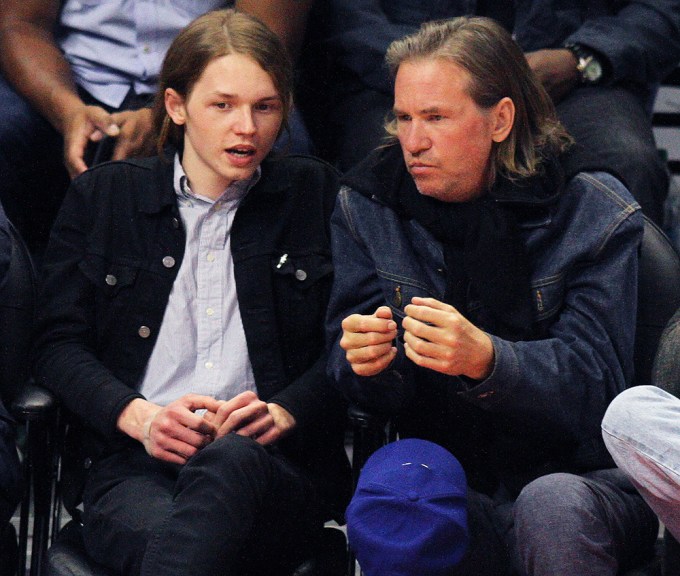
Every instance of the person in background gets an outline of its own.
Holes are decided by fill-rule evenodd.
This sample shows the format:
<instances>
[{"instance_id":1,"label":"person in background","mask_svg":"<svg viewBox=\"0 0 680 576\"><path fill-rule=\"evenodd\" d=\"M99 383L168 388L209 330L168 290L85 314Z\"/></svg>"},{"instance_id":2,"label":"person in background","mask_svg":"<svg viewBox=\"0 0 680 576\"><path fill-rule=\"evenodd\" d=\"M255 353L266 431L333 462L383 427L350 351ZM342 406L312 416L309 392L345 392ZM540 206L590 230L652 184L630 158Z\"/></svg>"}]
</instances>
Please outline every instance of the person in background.
<instances>
[{"instance_id":1,"label":"person in background","mask_svg":"<svg viewBox=\"0 0 680 576\"><path fill-rule=\"evenodd\" d=\"M10 520L16 508L21 496L21 475L16 443L16 422L8 411L2 398L0 398L0 560L0 574L4 576L16 573L17 549L16 535ZM12 242L10 234L10 225L1 204L0 207L0 290L5 284L10 264L12 250Z\"/></svg>"},{"instance_id":2,"label":"person in background","mask_svg":"<svg viewBox=\"0 0 680 576\"><path fill-rule=\"evenodd\" d=\"M151 107L164 54L177 33L194 18L213 9L231 5L261 18L284 39L291 52L297 51L312 0L231 0L210 0L155 2L140 0L121 0L102 2L83 0L5 0L0 5L0 97L3 103L0 133L0 197L11 219L19 229L33 252L41 252L70 177L75 177L92 164L105 160L147 155L153 152ZM293 124L294 132L288 142L299 151L308 151L309 145L304 127L297 118Z\"/></svg>"},{"instance_id":3,"label":"person in background","mask_svg":"<svg viewBox=\"0 0 680 576\"><path fill-rule=\"evenodd\" d=\"M524 52L530 66L555 103L558 117L577 142L569 154L575 170L605 170L622 181L641 205L643 212L658 224L662 223L664 202L670 185L667 169L656 148L651 127L651 107L659 82L680 62L680 2L676 0L643 1L535 0L517 0L513 2L434 0L415 3L409 0L330 0L326 46L336 69L330 94L338 95L336 101L328 108L329 140L338 146L331 156L343 171L354 165L383 141L382 124L392 105L392 84L383 59L389 43L417 29L425 21L472 14L493 17L511 31Z\"/></svg>"},{"instance_id":4,"label":"person in background","mask_svg":"<svg viewBox=\"0 0 680 576\"><path fill-rule=\"evenodd\" d=\"M206 14L188 25L170 46L161 71L153 121L159 135L159 157L103 163L74 179L55 223L46 254L38 315L35 369L37 380L54 391L70 416L71 446L78 446L75 467L67 472L72 487L83 483L83 531L86 550L94 560L125 575L288 574L314 548L325 519L339 518L346 500L350 469L344 451L345 405L325 374L324 317L333 274L329 242L329 219L338 186L337 173L330 165L306 156L271 157L270 152L292 106L292 65L280 40L256 18L229 9Z\"/></svg>"},{"instance_id":5,"label":"person in background","mask_svg":"<svg viewBox=\"0 0 680 576\"><path fill-rule=\"evenodd\" d=\"M386 59L395 78L393 142L378 150L345 175L331 222L335 280L328 313L329 370L339 390L359 406L391 417L401 438L417 438L437 443L456 457L467 475L468 550L451 574L551 576L557 574L614 576L647 557L657 537L657 519L622 471L615 468L602 441L600 423L610 400L632 382L639 246L643 231L641 210L622 183L605 172L569 172L562 159L571 139L556 118L553 104L508 32L489 18L463 17L423 25L419 31L391 44Z\"/></svg>"},{"instance_id":6,"label":"person in background","mask_svg":"<svg viewBox=\"0 0 680 576\"><path fill-rule=\"evenodd\" d=\"M665 390L680 391L680 309L674 315L662 335L654 366L653 381L660 386L637 386L623 392L613 400L604 417L602 424L604 441L615 462L631 479L642 495L676 539L680 541L680 434L678 430L680 419L680 399Z\"/></svg>"}]
</instances>

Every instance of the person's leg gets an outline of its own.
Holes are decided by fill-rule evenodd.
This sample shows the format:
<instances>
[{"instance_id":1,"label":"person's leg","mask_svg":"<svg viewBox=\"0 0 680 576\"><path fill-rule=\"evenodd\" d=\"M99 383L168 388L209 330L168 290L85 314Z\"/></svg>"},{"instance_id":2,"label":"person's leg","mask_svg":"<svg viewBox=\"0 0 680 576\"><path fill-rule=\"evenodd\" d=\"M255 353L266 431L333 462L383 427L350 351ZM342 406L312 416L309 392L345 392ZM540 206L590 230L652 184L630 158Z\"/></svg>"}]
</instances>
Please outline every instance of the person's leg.
<instances>
[{"instance_id":1,"label":"person's leg","mask_svg":"<svg viewBox=\"0 0 680 576\"><path fill-rule=\"evenodd\" d=\"M632 480L642 495L676 539L680 538L680 400L660 389L652 386L639 386L628 389L614 399L606 413L602 425L605 443L616 463Z\"/></svg>"},{"instance_id":2,"label":"person's leg","mask_svg":"<svg viewBox=\"0 0 680 576\"><path fill-rule=\"evenodd\" d=\"M265 574L274 576L285 570L292 571L302 554L309 551L314 537L323 526L318 510L315 493L309 481L283 458L248 438L231 434L206 446L180 470L171 507L163 523L155 532L147 548L140 573L145 576L184 576L218 574Z\"/></svg>"},{"instance_id":3,"label":"person's leg","mask_svg":"<svg viewBox=\"0 0 680 576\"><path fill-rule=\"evenodd\" d=\"M655 516L620 470L611 469L593 472L583 476L561 473L546 475L532 482L523 489L515 504L515 531L517 551L522 563L524 573L528 576L570 576L576 574L583 576L615 576L622 570L640 563L650 554L658 532L658 523Z\"/></svg>"},{"instance_id":4,"label":"person's leg","mask_svg":"<svg viewBox=\"0 0 680 576\"><path fill-rule=\"evenodd\" d=\"M664 205L669 186L669 177L667 169L656 148L651 125L651 120L640 99L629 91L619 87L582 87L575 90L557 105L558 117L575 139L576 143L570 154L571 166L576 166L583 170L601 170L611 173L624 183L641 206L644 213L658 224L662 225Z\"/></svg>"},{"instance_id":5,"label":"person's leg","mask_svg":"<svg viewBox=\"0 0 680 576\"><path fill-rule=\"evenodd\" d=\"M132 576L138 575L148 542L165 519L172 504L172 496L179 468L149 457L141 445L115 454L95 464L91 470L84 490L83 538L88 555L95 561L112 569L117 573Z\"/></svg>"},{"instance_id":6,"label":"person's leg","mask_svg":"<svg viewBox=\"0 0 680 576\"><path fill-rule=\"evenodd\" d=\"M68 176L62 162L62 139L55 129L10 87L0 74L0 101L2 105L2 121L0 125L0 199L11 221L16 225L32 251L40 251L47 239L52 222L68 185Z\"/></svg>"}]
</instances>

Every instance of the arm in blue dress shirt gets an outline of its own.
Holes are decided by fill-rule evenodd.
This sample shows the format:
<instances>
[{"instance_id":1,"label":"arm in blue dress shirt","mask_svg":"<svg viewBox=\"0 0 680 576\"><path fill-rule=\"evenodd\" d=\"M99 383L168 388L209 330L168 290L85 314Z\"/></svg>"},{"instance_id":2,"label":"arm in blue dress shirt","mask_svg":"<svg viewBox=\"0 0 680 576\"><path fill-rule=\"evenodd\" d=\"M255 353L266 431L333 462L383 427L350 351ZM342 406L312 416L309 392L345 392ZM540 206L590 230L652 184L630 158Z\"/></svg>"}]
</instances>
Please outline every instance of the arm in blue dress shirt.
<instances>
[{"instance_id":1,"label":"arm in blue dress shirt","mask_svg":"<svg viewBox=\"0 0 680 576\"><path fill-rule=\"evenodd\" d=\"M87 106L80 97L69 65L56 42L54 31L58 24L61 0L4 0L0 5L0 64L3 74L19 93L25 97L55 128L64 138L64 161L72 178L88 168L83 158L88 142L101 140L104 135L118 137L113 158L122 158L142 149L147 136L151 130L151 112L147 109L110 114L99 106Z\"/></svg>"}]
</instances>

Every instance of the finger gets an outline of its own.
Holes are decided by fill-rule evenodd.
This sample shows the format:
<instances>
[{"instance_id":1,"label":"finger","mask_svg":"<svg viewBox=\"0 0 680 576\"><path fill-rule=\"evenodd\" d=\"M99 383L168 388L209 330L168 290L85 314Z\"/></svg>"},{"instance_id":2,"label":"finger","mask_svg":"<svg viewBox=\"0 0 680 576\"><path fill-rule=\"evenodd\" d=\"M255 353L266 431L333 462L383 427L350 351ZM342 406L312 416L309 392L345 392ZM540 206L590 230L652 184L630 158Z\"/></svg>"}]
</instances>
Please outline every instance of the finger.
<instances>
[{"instance_id":1,"label":"finger","mask_svg":"<svg viewBox=\"0 0 680 576\"><path fill-rule=\"evenodd\" d=\"M356 333L378 332L383 333L394 332L397 328L397 324L393 319L381 318L374 316L354 314L349 316L342 321L342 329L347 332Z\"/></svg>"},{"instance_id":2,"label":"finger","mask_svg":"<svg viewBox=\"0 0 680 576\"><path fill-rule=\"evenodd\" d=\"M120 127L116 124L112 118L112 115L102 108L98 106L87 106L87 118L94 126L107 136L116 137L120 134Z\"/></svg>"},{"instance_id":3,"label":"finger","mask_svg":"<svg viewBox=\"0 0 680 576\"><path fill-rule=\"evenodd\" d=\"M259 400L236 410L232 411L219 428L217 432L218 436L222 436L236 430L244 427L250 423L255 421L263 415L269 416L266 404Z\"/></svg>"},{"instance_id":4,"label":"finger","mask_svg":"<svg viewBox=\"0 0 680 576\"><path fill-rule=\"evenodd\" d=\"M346 351L346 358L350 364L371 362L384 356L390 352L394 347L391 340L386 343L358 348L350 349Z\"/></svg>"},{"instance_id":5,"label":"finger","mask_svg":"<svg viewBox=\"0 0 680 576\"><path fill-rule=\"evenodd\" d=\"M397 350L394 346L387 354L372 361L361 363L351 364L351 368L357 375L367 377L374 376L387 368L392 362L397 354Z\"/></svg>"},{"instance_id":6,"label":"finger","mask_svg":"<svg viewBox=\"0 0 680 576\"><path fill-rule=\"evenodd\" d=\"M254 439L257 439L274 427L274 418L268 413L258 414L257 417L250 420L244 425L236 428L235 431L238 435L250 437Z\"/></svg>"},{"instance_id":7,"label":"finger","mask_svg":"<svg viewBox=\"0 0 680 576\"><path fill-rule=\"evenodd\" d=\"M413 297L411 301L414 305L426 307L447 312L452 312L457 310L451 305L440 301L434 298L426 297Z\"/></svg>"},{"instance_id":8,"label":"finger","mask_svg":"<svg viewBox=\"0 0 680 576\"><path fill-rule=\"evenodd\" d=\"M368 347L389 344L395 339L398 331L394 330L386 333L378 332L358 333L344 332L339 344L344 351L356 350Z\"/></svg>"},{"instance_id":9,"label":"finger","mask_svg":"<svg viewBox=\"0 0 680 576\"><path fill-rule=\"evenodd\" d=\"M392 315L392 311L390 307L388 306L382 306L377 309L375 313L374 312L375 317L385 319L391 320L393 316ZM395 327L396 329L396 324Z\"/></svg>"},{"instance_id":10,"label":"finger","mask_svg":"<svg viewBox=\"0 0 680 576\"><path fill-rule=\"evenodd\" d=\"M268 431L263 434L258 436L255 440L258 444L265 446L272 444L278 441L283 435L280 429L273 425Z\"/></svg>"},{"instance_id":11,"label":"finger","mask_svg":"<svg viewBox=\"0 0 680 576\"><path fill-rule=\"evenodd\" d=\"M408 332L404 334L404 342L412 350L420 356L436 359L446 359L450 361L453 356L453 352L451 348L447 348L440 343L434 342L430 340L420 338L412 333Z\"/></svg>"},{"instance_id":12,"label":"finger","mask_svg":"<svg viewBox=\"0 0 680 576\"><path fill-rule=\"evenodd\" d=\"M64 158L65 164L71 178L74 178L88 169L84 159L85 150L89 140L89 133L82 127L65 137L65 143Z\"/></svg>"},{"instance_id":13,"label":"finger","mask_svg":"<svg viewBox=\"0 0 680 576\"><path fill-rule=\"evenodd\" d=\"M417 365L422 367L431 369L439 372L443 372L444 363L437 359L422 355L415 350L412 346L405 342L404 348L406 356Z\"/></svg>"},{"instance_id":14,"label":"finger","mask_svg":"<svg viewBox=\"0 0 680 576\"><path fill-rule=\"evenodd\" d=\"M441 327L442 323L442 318L438 321L434 318L427 320L421 320L409 316L403 320L402 325L404 329L404 338L408 332L409 333L419 338L433 342L440 342L443 336Z\"/></svg>"}]
</instances>

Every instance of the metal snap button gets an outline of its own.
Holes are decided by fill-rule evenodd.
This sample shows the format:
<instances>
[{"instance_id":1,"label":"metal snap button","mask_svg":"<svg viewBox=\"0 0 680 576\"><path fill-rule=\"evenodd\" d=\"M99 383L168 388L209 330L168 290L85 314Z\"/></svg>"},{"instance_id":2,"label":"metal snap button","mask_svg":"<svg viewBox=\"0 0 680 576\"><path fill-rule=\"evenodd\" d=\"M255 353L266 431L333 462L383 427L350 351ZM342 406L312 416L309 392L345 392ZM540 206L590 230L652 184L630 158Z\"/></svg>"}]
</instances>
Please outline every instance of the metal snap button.
<instances>
[{"instance_id":1,"label":"metal snap button","mask_svg":"<svg viewBox=\"0 0 680 576\"><path fill-rule=\"evenodd\" d=\"M110 274L107 274L105 280L106 284L110 286L115 286L117 283L117 279L114 275Z\"/></svg>"},{"instance_id":2,"label":"metal snap button","mask_svg":"<svg viewBox=\"0 0 680 576\"><path fill-rule=\"evenodd\" d=\"M300 281L304 281L307 277L307 272L301 269L299 269L295 271L295 275L296 279Z\"/></svg>"},{"instance_id":3,"label":"metal snap button","mask_svg":"<svg viewBox=\"0 0 680 576\"><path fill-rule=\"evenodd\" d=\"M168 268L172 268L175 264L176 263L174 257L170 256L166 256L162 259L162 263L164 267Z\"/></svg>"},{"instance_id":4,"label":"metal snap button","mask_svg":"<svg viewBox=\"0 0 680 576\"><path fill-rule=\"evenodd\" d=\"M141 326L138 330L138 335L142 338L147 338L150 336L151 332L150 328L146 326Z\"/></svg>"}]
</instances>

